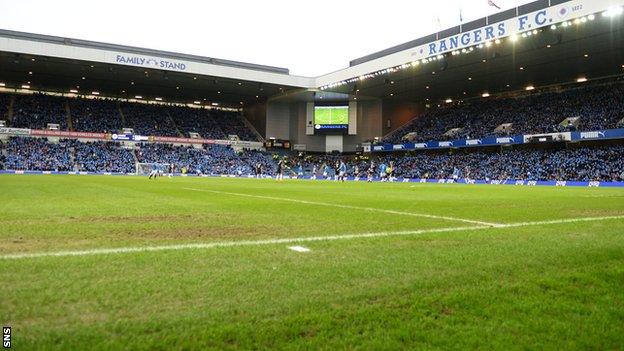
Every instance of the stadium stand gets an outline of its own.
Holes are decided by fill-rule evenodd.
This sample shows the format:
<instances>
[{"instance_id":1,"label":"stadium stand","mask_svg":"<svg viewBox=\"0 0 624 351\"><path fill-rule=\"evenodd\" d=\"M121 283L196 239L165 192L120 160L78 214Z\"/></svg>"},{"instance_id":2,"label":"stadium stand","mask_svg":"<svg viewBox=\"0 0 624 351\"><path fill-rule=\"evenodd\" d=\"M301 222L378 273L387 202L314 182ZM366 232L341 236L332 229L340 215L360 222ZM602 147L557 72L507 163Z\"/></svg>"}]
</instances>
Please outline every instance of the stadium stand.
<instances>
[{"instance_id":1,"label":"stadium stand","mask_svg":"<svg viewBox=\"0 0 624 351\"><path fill-rule=\"evenodd\" d=\"M67 130L67 112L65 108L66 99L58 97L36 93L32 95L15 95L15 100L13 108L13 117L11 125L15 127L38 129L43 129L47 128L48 123L58 124L61 130Z\"/></svg>"},{"instance_id":2,"label":"stadium stand","mask_svg":"<svg viewBox=\"0 0 624 351\"><path fill-rule=\"evenodd\" d=\"M191 132L198 133L202 138L210 139L227 140L229 135L237 135L241 140L252 141L257 141L257 138L242 121L242 117L233 112L222 111L190 108L186 107L170 106L165 108L166 113L170 115L177 126L185 137L189 137Z\"/></svg>"},{"instance_id":3,"label":"stadium stand","mask_svg":"<svg viewBox=\"0 0 624 351\"><path fill-rule=\"evenodd\" d=\"M312 169L316 170L315 175L333 175L336 163L342 159L347 161L350 175L365 176L371 160L379 165L393 163L396 169L395 176L410 178L448 179L454 177L490 180L508 180L624 181L624 146L603 146L559 149L509 148L492 152L479 149L416 152L405 154L386 153L373 155L372 160L336 155L303 155L287 154L287 175L312 175ZM430 110L395 133L385 141L400 142L403 135L410 133L419 141L443 140L453 138L475 138L493 135L539 133L572 130L597 130L615 128L624 115L624 85L620 80L569 89L507 97L474 100L464 103L444 105ZM176 172L217 175L253 175L255 165L260 164L265 175L275 175L277 154L246 150L236 152L229 146L210 144L199 148L159 143L137 144L130 150L117 143L100 141L87 143L75 140L49 141L45 139L10 137L0 148L0 168L13 170L135 173L135 162L172 164ZM136 134L147 135L191 137L194 132L207 139L228 139L231 134L248 141L258 140L237 113L177 106L151 105L100 99L67 99L41 94L15 95L11 126L44 129L48 123L58 123L61 129L68 129L66 103L70 107L73 130L91 132L117 132L124 128L133 128ZM11 95L0 93L0 115L7 116ZM512 124L512 130L496 130L499 125Z\"/></svg>"},{"instance_id":4,"label":"stadium stand","mask_svg":"<svg viewBox=\"0 0 624 351\"><path fill-rule=\"evenodd\" d=\"M143 163L161 163L173 165L175 170L180 171L184 168L186 172L194 174L209 174L218 175L222 174L237 175L249 175L253 174L253 168L255 164L260 163L266 174L274 175L276 167L270 155L266 153L248 150L237 153L229 146L215 145L207 146L201 149L183 146L176 146L164 144L143 144L137 153L137 159Z\"/></svg>"},{"instance_id":5,"label":"stadium stand","mask_svg":"<svg viewBox=\"0 0 624 351\"><path fill-rule=\"evenodd\" d=\"M201 137L209 139L223 139L224 135L215 120L211 116L209 110L201 109L195 109L183 107L170 106L165 108L185 137L190 137L190 133L198 133Z\"/></svg>"},{"instance_id":6,"label":"stadium stand","mask_svg":"<svg viewBox=\"0 0 624 351\"><path fill-rule=\"evenodd\" d=\"M8 116L7 115L8 110L10 102L10 95L4 94L0 94L0 120L6 120Z\"/></svg>"},{"instance_id":7,"label":"stadium stand","mask_svg":"<svg viewBox=\"0 0 624 351\"><path fill-rule=\"evenodd\" d=\"M249 129L244 123L241 117L232 112L223 112L225 113L213 114L213 117L220 127L222 131L225 136L232 135L236 135L242 140L257 141L258 139Z\"/></svg>"},{"instance_id":8,"label":"stadium stand","mask_svg":"<svg viewBox=\"0 0 624 351\"><path fill-rule=\"evenodd\" d=\"M135 163L132 151L122 148L119 143L107 142L90 142L86 143L75 141L71 144L74 149L76 171L99 172L124 173L131 173L135 172Z\"/></svg>"},{"instance_id":9,"label":"stadium stand","mask_svg":"<svg viewBox=\"0 0 624 351\"><path fill-rule=\"evenodd\" d=\"M391 161L395 166L395 177L404 178L452 179L455 172L459 178L490 180L537 180L606 181L624 181L624 164L618 161L624 154L624 146L605 147L552 150L508 150L500 152L484 152L467 150L459 152L422 152L405 155L389 154L364 161L355 158L347 159L348 171L350 175L364 177L371 161L375 163L375 172L379 174L379 164L389 165ZM294 160L293 164L302 164L306 174L310 175L314 165L317 166L317 176L324 172L322 165L328 165L330 169L329 176L333 176L335 163L343 158L336 156L306 156L305 160Z\"/></svg>"},{"instance_id":10,"label":"stadium stand","mask_svg":"<svg viewBox=\"0 0 624 351\"><path fill-rule=\"evenodd\" d=\"M618 81L605 85L596 85L571 89L560 92L535 93L517 97L495 98L475 100L466 103L450 104L431 109L387 137L384 141L391 143L400 143L403 137L409 133L414 133L415 141L421 142L441 140L477 138L505 134L533 134L566 131L571 128L585 130L613 129L624 114L624 101L620 98L624 92L623 82ZM559 125L568 117L580 117L580 125L576 126ZM506 123L512 123L511 132L496 133L495 128ZM449 131L455 128L459 129L457 134L449 135Z\"/></svg>"},{"instance_id":11,"label":"stadium stand","mask_svg":"<svg viewBox=\"0 0 624 351\"><path fill-rule=\"evenodd\" d=\"M85 99L79 98L69 100L71 114L72 118L73 126L76 131L91 132L119 132L123 126L119 112L117 102L112 100L94 99Z\"/></svg>"},{"instance_id":12,"label":"stadium stand","mask_svg":"<svg viewBox=\"0 0 624 351\"><path fill-rule=\"evenodd\" d=\"M423 153L405 157L385 156L380 161L388 162L394 161L397 170L396 175L400 177L440 179L451 179L455 171L460 178L492 180L504 180L508 179L527 180L560 180L583 181L624 181L624 165L621 161L624 150L624 146L611 146L613 147L568 149L560 150L512 150L492 153L480 152L464 152L453 154L437 154Z\"/></svg>"},{"instance_id":13,"label":"stadium stand","mask_svg":"<svg viewBox=\"0 0 624 351\"><path fill-rule=\"evenodd\" d=\"M223 140L228 139L230 135L237 135L240 140L251 141L258 141L258 137L248 127L237 113L219 110L212 110L177 106L153 105L125 102L120 103L114 100L100 99L70 98L62 98L41 94L23 95L15 94L14 117L10 126L37 129L46 129L48 123L59 124L60 130L68 130L66 102L69 106L73 130L83 132L95 132L118 133L124 128L132 128L136 134L177 137L181 136L190 137L190 133L198 133L202 138ZM5 119L12 94L0 94L0 120Z\"/></svg>"},{"instance_id":14,"label":"stadium stand","mask_svg":"<svg viewBox=\"0 0 624 351\"><path fill-rule=\"evenodd\" d=\"M74 171L74 162L72 158L70 150L71 142L63 141L56 143L50 143L44 138L11 138L6 145L6 155L5 168L13 170L63 171Z\"/></svg>"},{"instance_id":15,"label":"stadium stand","mask_svg":"<svg viewBox=\"0 0 624 351\"><path fill-rule=\"evenodd\" d=\"M5 163L6 165L6 155L5 157L6 151L5 146L3 142L0 139L0 169L4 169L6 168Z\"/></svg>"},{"instance_id":16,"label":"stadium stand","mask_svg":"<svg viewBox=\"0 0 624 351\"><path fill-rule=\"evenodd\" d=\"M136 134L143 135L152 135L176 137L180 135L175 124L172 119L160 105L150 105L134 103L121 103L121 108L125 121L124 128L132 128Z\"/></svg>"},{"instance_id":17,"label":"stadium stand","mask_svg":"<svg viewBox=\"0 0 624 351\"><path fill-rule=\"evenodd\" d=\"M330 171L328 175L333 175L336 162L342 159L346 160L350 175L364 176L372 160L376 165L394 163L397 177L439 179L451 179L455 173L459 178L494 180L553 180L582 181L624 181L624 164L621 160L624 153L624 146L603 146L568 149L514 149L497 152L472 151L468 150L451 152L425 152L402 155L388 154L368 160L330 155L310 155L303 157L291 156L289 162L290 175L301 173L312 176L312 169L316 165L316 175L322 175L325 164ZM85 143L73 140L62 140L58 143L50 143L46 139L13 137L2 148L0 163L4 169L17 170L107 172L124 173L134 173L135 163L132 152L113 142L93 142ZM184 171L191 174L228 175L253 175L255 164L261 164L265 175L274 175L276 171L276 156L266 152L244 150L238 153L228 146L212 145L202 148L145 143L135 150L138 162L147 163L162 163L174 165L175 172Z\"/></svg>"}]
</instances>

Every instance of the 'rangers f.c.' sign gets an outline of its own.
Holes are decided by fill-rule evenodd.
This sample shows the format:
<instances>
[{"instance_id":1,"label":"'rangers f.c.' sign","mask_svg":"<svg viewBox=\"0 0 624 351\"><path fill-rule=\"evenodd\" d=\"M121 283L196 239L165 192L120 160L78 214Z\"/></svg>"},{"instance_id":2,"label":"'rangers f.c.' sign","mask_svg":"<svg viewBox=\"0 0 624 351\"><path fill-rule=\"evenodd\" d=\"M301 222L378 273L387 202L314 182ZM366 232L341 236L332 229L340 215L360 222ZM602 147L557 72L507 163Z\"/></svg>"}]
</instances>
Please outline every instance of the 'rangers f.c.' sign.
<instances>
[{"instance_id":1,"label":"'rangers f.c.' sign","mask_svg":"<svg viewBox=\"0 0 624 351\"><path fill-rule=\"evenodd\" d=\"M535 29L587 14L585 4L578 2L570 2L548 8L497 23L493 23L487 26L455 35L418 47L416 51L411 54L412 56L425 57L484 43L505 37L515 33L520 33Z\"/></svg>"}]
</instances>

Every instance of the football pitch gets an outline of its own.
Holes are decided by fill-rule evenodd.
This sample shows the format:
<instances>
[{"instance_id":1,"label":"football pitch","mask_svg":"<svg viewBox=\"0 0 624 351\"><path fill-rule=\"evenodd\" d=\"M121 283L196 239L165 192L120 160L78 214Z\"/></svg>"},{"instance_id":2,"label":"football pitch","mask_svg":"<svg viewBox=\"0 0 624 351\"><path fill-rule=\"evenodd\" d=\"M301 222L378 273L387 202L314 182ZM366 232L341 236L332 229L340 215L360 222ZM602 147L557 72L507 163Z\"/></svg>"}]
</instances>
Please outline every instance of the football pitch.
<instances>
[{"instance_id":1,"label":"football pitch","mask_svg":"<svg viewBox=\"0 0 624 351\"><path fill-rule=\"evenodd\" d=\"M620 349L624 347L624 189L532 187L313 181L283 181L228 178L162 178L151 182L144 177L0 175L0 236L1 296L0 323L12 327L12 346L16 349L391 349Z\"/></svg>"}]
</instances>

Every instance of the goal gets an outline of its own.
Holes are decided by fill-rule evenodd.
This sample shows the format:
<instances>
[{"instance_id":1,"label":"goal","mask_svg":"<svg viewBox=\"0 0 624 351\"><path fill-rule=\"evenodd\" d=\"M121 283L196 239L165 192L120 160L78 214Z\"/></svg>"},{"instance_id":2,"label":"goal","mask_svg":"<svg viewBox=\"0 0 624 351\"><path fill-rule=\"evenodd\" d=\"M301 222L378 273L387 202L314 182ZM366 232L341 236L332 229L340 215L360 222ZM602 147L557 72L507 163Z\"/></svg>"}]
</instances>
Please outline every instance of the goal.
<instances>
[{"instance_id":1,"label":"goal","mask_svg":"<svg viewBox=\"0 0 624 351\"><path fill-rule=\"evenodd\" d=\"M160 163L136 163L136 174L139 175L148 175L154 170L160 171L163 174L167 174L171 172L171 166L170 164Z\"/></svg>"}]
</instances>

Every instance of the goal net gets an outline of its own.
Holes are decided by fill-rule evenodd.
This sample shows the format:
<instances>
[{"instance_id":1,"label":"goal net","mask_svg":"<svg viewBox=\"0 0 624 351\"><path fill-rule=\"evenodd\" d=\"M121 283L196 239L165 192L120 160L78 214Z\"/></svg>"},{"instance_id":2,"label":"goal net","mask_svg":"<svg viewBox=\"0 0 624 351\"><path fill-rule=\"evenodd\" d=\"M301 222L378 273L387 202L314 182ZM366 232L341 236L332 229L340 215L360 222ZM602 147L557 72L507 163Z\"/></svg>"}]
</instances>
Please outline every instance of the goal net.
<instances>
[{"instance_id":1,"label":"goal net","mask_svg":"<svg viewBox=\"0 0 624 351\"><path fill-rule=\"evenodd\" d=\"M139 175L148 175L153 171L158 171L163 174L167 174L171 172L171 169L170 164L158 163L136 163L136 174Z\"/></svg>"}]
</instances>

